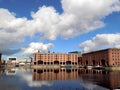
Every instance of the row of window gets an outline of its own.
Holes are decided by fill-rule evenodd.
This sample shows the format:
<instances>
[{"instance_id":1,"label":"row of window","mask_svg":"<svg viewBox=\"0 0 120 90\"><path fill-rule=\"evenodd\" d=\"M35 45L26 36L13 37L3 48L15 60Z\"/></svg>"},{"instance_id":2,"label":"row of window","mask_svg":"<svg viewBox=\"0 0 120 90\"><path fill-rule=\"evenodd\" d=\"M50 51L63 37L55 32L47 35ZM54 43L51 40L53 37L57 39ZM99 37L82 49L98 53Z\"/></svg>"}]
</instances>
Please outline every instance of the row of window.
<instances>
[{"instance_id":1,"label":"row of window","mask_svg":"<svg viewBox=\"0 0 120 90\"><path fill-rule=\"evenodd\" d=\"M34 72L38 72L37 73L42 71L43 72L47 72L60 71L70 71L75 72L73 71L78 71L78 69L77 69L71 68L73 69L54 69L56 70L52 69L44 69L40 70L34 69Z\"/></svg>"},{"instance_id":2,"label":"row of window","mask_svg":"<svg viewBox=\"0 0 120 90\"><path fill-rule=\"evenodd\" d=\"M120 65L120 62L114 62L113 65L115 66L116 65Z\"/></svg>"},{"instance_id":3,"label":"row of window","mask_svg":"<svg viewBox=\"0 0 120 90\"><path fill-rule=\"evenodd\" d=\"M112 49L112 51L120 51L120 49Z\"/></svg>"},{"instance_id":4,"label":"row of window","mask_svg":"<svg viewBox=\"0 0 120 90\"><path fill-rule=\"evenodd\" d=\"M48 64L73 64L77 65L77 62L68 62L70 63L64 62L59 62L61 63L57 62L56 63L52 62L44 62L42 63L37 63L40 64L45 64L43 65ZM36 62L33 63L36 64Z\"/></svg>"},{"instance_id":5,"label":"row of window","mask_svg":"<svg viewBox=\"0 0 120 90\"><path fill-rule=\"evenodd\" d=\"M120 60L120 58L113 58L113 60Z\"/></svg>"},{"instance_id":6,"label":"row of window","mask_svg":"<svg viewBox=\"0 0 120 90\"><path fill-rule=\"evenodd\" d=\"M52 55L50 54L51 55L47 54L49 55L45 54L41 55L43 54L38 54L38 56L78 56L75 54L69 54L71 55L68 54L64 55L66 54L62 54L60 55L61 54L57 55Z\"/></svg>"},{"instance_id":7,"label":"row of window","mask_svg":"<svg viewBox=\"0 0 120 90\"><path fill-rule=\"evenodd\" d=\"M57 59L50 59L52 60L48 59L43 59L45 60L42 59L38 59L40 60L35 60L37 61L41 60L42 61L69 61L67 60L71 61L75 62L73 61L79 61L76 59L62 59L64 60L60 59L59 60Z\"/></svg>"},{"instance_id":8,"label":"row of window","mask_svg":"<svg viewBox=\"0 0 120 90\"><path fill-rule=\"evenodd\" d=\"M73 57L50 57L42 56L38 56L38 58L45 58L43 57L48 58L77 58L75 56Z\"/></svg>"},{"instance_id":9,"label":"row of window","mask_svg":"<svg viewBox=\"0 0 120 90\"><path fill-rule=\"evenodd\" d=\"M38 56L41 57L78 57L76 55L68 56L69 55L63 56L50 56L44 55L42 56Z\"/></svg>"},{"instance_id":10,"label":"row of window","mask_svg":"<svg viewBox=\"0 0 120 90\"><path fill-rule=\"evenodd\" d=\"M115 53L117 52L111 54L118 54L119 56L120 53Z\"/></svg>"}]
</instances>

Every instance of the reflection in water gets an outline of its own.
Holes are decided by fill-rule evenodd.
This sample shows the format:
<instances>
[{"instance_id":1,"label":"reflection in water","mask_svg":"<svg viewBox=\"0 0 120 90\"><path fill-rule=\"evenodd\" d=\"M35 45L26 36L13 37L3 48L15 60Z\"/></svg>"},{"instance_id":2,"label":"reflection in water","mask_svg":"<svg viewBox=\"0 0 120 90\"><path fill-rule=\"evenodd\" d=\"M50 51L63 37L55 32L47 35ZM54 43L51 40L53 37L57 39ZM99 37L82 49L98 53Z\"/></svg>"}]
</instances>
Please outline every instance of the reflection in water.
<instances>
[{"instance_id":1,"label":"reflection in water","mask_svg":"<svg viewBox=\"0 0 120 90\"><path fill-rule=\"evenodd\" d=\"M17 71L15 68L10 69L6 70L6 75L16 75Z\"/></svg>"},{"instance_id":2,"label":"reflection in water","mask_svg":"<svg viewBox=\"0 0 120 90\"><path fill-rule=\"evenodd\" d=\"M0 69L0 86L5 87L2 89L0 87L0 90L3 90L5 89L7 85L12 86L16 88L18 88L14 90L18 90L19 87L19 90L51 90L88 90L113 90L119 88L120 88L120 71L109 71L101 70L83 69L47 69L33 69L35 70L20 68L13 68L15 69L10 69L6 70ZM6 89L7 90L10 88Z\"/></svg>"},{"instance_id":3,"label":"reflection in water","mask_svg":"<svg viewBox=\"0 0 120 90\"><path fill-rule=\"evenodd\" d=\"M11 79L7 77L6 76L5 70L0 68L0 90L21 90L20 87L17 86L13 84L8 82L8 79Z\"/></svg>"},{"instance_id":4,"label":"reflection in water","mask_svg":"<svg viewBox=\"0 0 120 90\"><path fill-rule=\"evenodd\" d=\"M95 84L109 89L112 90L120 87L120 72L118 71L112 71L98 70L94 70L90 69L92 70L85 69L81 69L83 70L79 70L79 73L78 71L80 79L84 81L83 85L84 84L86 84L86 82L94 83Z\"/></svg>"},{"instance_id":5,"label":"reflection in water","mask_svg":"<svg viewBox=\"0 0 120 90\"><path fill-rule=\"evenodd\" d=\"M51 86L46 86L47 89L45 89L44 85L42 89L45 90L43 89L47 90L51 89L52 90L88 90L81 85L80 84L78 80L78 69L34 69L33 72L33 81L37 81L41 82L45 81L43 82L52 82Z\"/></svg>"},{"instance_id":6,"label":"reflection in water","mask_svg":"<svg viewBox=\"0 0 120 90\"><path fill-rule=\"evenodd\" d=\"M80 82L83 86L83 87L93 90L91 89L95 88L93 89L102 87L104 88L107 88L112 90L120 87L120 80L119 75L120 77L120 72L114 71L116 72L110 71L100 70L84 69L34 69L33 72L33 81L49 81L60 80L58 81L63 80L78 80L78 79L82 82Z\"/></svg>"},{"instance_id":7,"label":"reflection in water","mask_svg":"<svg viewBox=\"0 0 120 90\"><path fill-rule=\"evenodd\" d=\"M34 69L33 74L33 80L36 81L40 81L38 80L42 81L46 81L61 80L77 80L78 78L78 69Z\"/></svg>"}]
</instances>

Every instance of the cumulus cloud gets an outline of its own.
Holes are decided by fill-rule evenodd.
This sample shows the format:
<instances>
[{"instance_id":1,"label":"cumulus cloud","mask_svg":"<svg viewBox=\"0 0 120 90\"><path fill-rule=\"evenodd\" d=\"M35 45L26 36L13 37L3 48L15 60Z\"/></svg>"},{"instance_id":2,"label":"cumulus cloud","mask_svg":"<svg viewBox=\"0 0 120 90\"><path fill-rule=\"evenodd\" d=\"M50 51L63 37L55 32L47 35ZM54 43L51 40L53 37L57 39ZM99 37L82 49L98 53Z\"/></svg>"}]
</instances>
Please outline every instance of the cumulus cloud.
<instances>
[{"instance_id":1,"label":"cumulus cloud","mask_svg":"<svg viewBox=\"0 0 120 90\"><path fill-rule=\"evenodd\" d=\"M24 31L20 30L20 27L21 29L23 25L24 27L24 22L26 22L26 18L16 18L14 13L9 12L7 9L5 9L1 8L0 11L0 53L5 54L11 54L16 52L20 50L18 49L19 50L15 50L11 49L13 45L17 44L23 41L25 36Z\"/></svg>"},{"instance_id":2,"label":"cumulus cloud","mask_svg":"<svg viewBox=\"0 0 120 90\"><path fill-rule=\"evenodd\" d=\"M37 43L33 42L29 44L28 47L26 47L22 48L23 52L23 54L27 56L31 55L36 52L40 51L41 52L48 52L53 46L53 44L51 43L45 44L41 43Z\"/></svg>"},{"instance_id":3,"label":"cumulus cloud","mask_svg":"<svg viewBox=\"0 0 120 90\"><path fill-rule=\"evenodd\" d=\"M0 48L0 52L4 54L7 54L5 50L8 50L8 52L12 52L10 48L15 46L13 45L21 43L25 40L26 35L27 36L33 37L36 33L39 33L41 35L40 40L48 39L51 40L56 40L57 37L61 37L65 39L67 39L72 38L81 34L89 32L95 30L99 28L101 28L106 24L101 20L113 12L115 12L120 11L120 1L118 0L61 0L63 11L61 14L56 11L54 7L48 6L50 7L43 6L38 9L38 11L34 12L32 10L31 15L32 19L30 20L26 19L28 18L26 17L17 18L15 15L15 11L14 13L9 11L9 10L2 8L0 8Z\"/></svg>"},{"instance_id":4,"label":"cumulus cloud","mask_svg":"<svg viewBox=\"0 0 120 90\"><path fill-rule=\"evenodd\" d=\"M113 12L115 11L119 11L120 9L120 1L118 0L62 0L62 5L64 12L62 18L63 18L61 22L62 22L62 29L64 33L60 34L63 36L68 38L73 37L77 35L83 34L84 33L89 32L96 29L103 27L105 25L103 21L100 19L102 19L106 16L107 16ZM65 30L66 32L66 33L64 32Z\"/></svg>"},{"instance_id":5,"label":"cumulus cloud","mask_svg":"<svg viewBox=\"0 0 120 90\"><path fill-rule=\"evenodd\" d=\"M78 46L81 48L82 48L83 52L87 52L94 51L101 49L110 48L117 47L115 48L120 48L120 41L119 43L120 37L120 33L116 34L97 34L94 38L93 36L92 40L89 40L85 41Z\"/></svg>"}]
</instances>

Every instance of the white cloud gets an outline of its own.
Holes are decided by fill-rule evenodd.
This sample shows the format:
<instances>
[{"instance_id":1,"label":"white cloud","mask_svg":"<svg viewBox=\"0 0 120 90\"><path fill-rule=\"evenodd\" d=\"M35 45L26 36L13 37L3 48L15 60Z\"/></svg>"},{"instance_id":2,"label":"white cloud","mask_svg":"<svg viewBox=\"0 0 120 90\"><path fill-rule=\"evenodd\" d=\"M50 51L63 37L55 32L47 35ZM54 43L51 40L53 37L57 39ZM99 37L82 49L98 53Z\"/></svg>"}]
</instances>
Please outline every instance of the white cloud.
<instances>
[{"instance_id":1,"label":"white cloud","mask_svg":"<svg viewBox=\"0 0 120 90\"><path fill-rule=\"evenodd\" d=\"M101 49L110 48L117 47L115 48L120 48L120 41L119 43L120 37L120 33L116 34L99 34L92 38L92 40L89 40L85 41L79 45L80 49L81 47L83 51L86 52L95 51Z\"/></svg>"},{"instance_id":2,"label":"white cloud","mask_svg":"<svg viewBox=\"0 0 120 90\"><path fill-rule=\"evenodd\" d=\"M39 8L37 12L31 12L31 15L32 19L30 20L27 19L27 17L20 18L16 18L15 13L9 11L9 10L2 8L0 8L0 48L0 52L4 54L9 54L5 51L11 52L10 48L15 46L13 45L21 43L25 40L26 35L31 37L35 35L37 33L41 34L40 40L48 39L51 40L56 40L57 37L61 37L65 39L67 39L72 38L81 34L89 32L95 30L99 28L102 28L105 24L102 20L103 18L107 16L113 12L120 11L120 1L118 0L61 0L63 11L60 15L53 7L48 7L44 6ZM14 51L13 49L12 53Z\"/></svg>"},{"instance_id":3,"label":"white cloud","mask_svg":"<svg viewBox=\"0 0 120 90\"><path fill-rule=\"evenodd\" d=\"M34 25L33 31L40 33L44 34L43 35L43 37L41 38L46 39L55 40L60 31L58 30L60 29L57 29L58 24L60 20L59 19L59 15L53 7L48 7L44 6L40 8L39 9L37 12L33 12L31 13L33 20L31 20L32 23L30 24Z\"/></svg>"},{"instance_id":4,"label":"white cloud","mask_svg":"<svg viewBox=\"0 0 120 90\"><path fill-rule=\"evenodd\" d=\"M26 82L29 87L41 87L45 85L46 86L52 86L53 82L51 81L37 81L36 79L36 81L32 79L32 75L30 74L25 73L21 75L22 79Z\"/></svg>"},{"instance_id":5,"label":"white cloud","mask_svg":"<svg viewBox=\"0 0 120 90\"><path fill-rule=\"evenodd\" d=\"M22 53L27 56L28 56L34 53L39 51L42 52L48 52L53 46L53 44L51 43L45 44L41 43L37 43L33 42L29 44L28 47L25 47L21 49L25 52Z\"/></svg>"},{"instance_id":6,"label":"white cloud","mask_svg":"<svg viewBox=\"0 0 120 90\"><path fill-rule=\"evenodd\" d=\"M115 11L120 11L120 4L119 0L62 0L62 5L64 12L62 18L63 18L61 22L62 22L61 28L62 27L64 33L63 33L60 35L68 38L73 37L77 35L83 34L84 33L89 32L96 29L100 28L104 26L104 22L101 19ZM66 30L67 33L64 36L64 34Z\"/></svg>"},{"instance_id":7,"label":"white cloud","mask_svg":"<svg viewBox=\"0 0 120 90\"><path fill-rule=\"evenodd\" d=\"M21 42L24 40L25 34L22 34L26 32L23 31L19 29L23 27L21 26L24 26L24 22L26 22L26 18L17 18L16 19L15 14L12 13L5 9L1 8L0 11L0 53L7 54L9 54L14 53L19 51L19 49L17 50L12 50L10 49L12 46Z\"/></svg>"}]
</instances>

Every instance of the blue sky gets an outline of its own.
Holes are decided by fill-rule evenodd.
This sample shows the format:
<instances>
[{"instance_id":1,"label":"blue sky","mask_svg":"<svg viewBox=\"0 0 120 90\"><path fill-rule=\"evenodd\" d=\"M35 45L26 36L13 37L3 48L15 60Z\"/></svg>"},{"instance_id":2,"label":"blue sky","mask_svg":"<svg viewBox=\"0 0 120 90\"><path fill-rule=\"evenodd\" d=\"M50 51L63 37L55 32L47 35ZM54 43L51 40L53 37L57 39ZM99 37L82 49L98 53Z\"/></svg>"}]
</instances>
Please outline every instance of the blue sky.
<instances>
[{"instance_id":1,"label":"blue sky","mask_svg":"<svg viewBox=\"0 0 120 90\"><path fill-rule=\"evenodd\" d=\"M111 48L115 47L120 48L120 42L119 44L120 36L120 1L118 0L78 0L26 0L0 0L0 44L1 48L0 49L0 53L2 53L7 56L10 55L16 55L20 56L25 55L30 55L34 52L38 51L39 50L45 52L49 50L52 52L65 52L76 51L88 52L101 49L107 48Z\"/></svg>"},{"instance_id":2,"label":"blue sky","mask_svg":"<svg viewBox=\"0 0 120 90\"><path fill-rule=\"evenodd\" d=\"M0 7L3 8L9 9L10 10L8 11L15 12L17 17L26 17L30 19L31 19L30 12L33 11L37 11L39 7L42 7L43 5L48 6L54 6L57 11L61 13L62 11L60 0L1 0L0 3Z\"/></svg>"}]
</instances>

